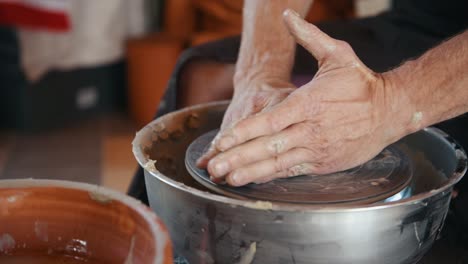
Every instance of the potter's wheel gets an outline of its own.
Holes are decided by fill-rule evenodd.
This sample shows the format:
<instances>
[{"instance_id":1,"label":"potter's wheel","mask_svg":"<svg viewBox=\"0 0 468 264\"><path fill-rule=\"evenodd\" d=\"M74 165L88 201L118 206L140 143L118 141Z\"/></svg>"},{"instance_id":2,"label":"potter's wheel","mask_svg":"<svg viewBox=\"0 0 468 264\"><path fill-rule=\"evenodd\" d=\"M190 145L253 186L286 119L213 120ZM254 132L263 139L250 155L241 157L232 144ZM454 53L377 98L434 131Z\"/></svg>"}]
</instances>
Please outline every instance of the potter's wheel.
<instances>
[{"instance_id":1,"label":"potter's wheel","mask_svg":"<svg viewBox=\"0 0 468 264\"><path fill-rule=\"evenodd\" d=\"M354 203L364 204L373 202L398 200L410 195L411 191L409 186L412 176L412 164L408 156L395 145L390 146L385 149L373 159L363 165L341 172L325 175L306 175L283 179L278 179L264 184L250 184L240 187L233 187L226 184L217 184L211 181L207 171L196 167L196 161L208 148L217 131L211 131L194 140L187 149L185 160L186 168L195 180L214 192L236 198L243 198L277 202L311 204Z\"/></svg>"}]
</instances>

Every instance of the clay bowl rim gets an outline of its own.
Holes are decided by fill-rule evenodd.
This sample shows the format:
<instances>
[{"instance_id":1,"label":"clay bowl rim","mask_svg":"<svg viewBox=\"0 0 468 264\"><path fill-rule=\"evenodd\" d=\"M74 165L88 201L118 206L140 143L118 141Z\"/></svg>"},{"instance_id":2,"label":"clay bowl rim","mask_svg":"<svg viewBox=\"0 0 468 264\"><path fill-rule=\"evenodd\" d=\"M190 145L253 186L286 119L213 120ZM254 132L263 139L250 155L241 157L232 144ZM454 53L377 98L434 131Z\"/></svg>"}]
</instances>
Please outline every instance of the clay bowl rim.
<instances>
[{"instance_id":1,"label":"clay bowl rim","mask_svg":"<svg viewBox=\"0 0 468 264\"><path fill-rule=\"evenodd\" d=\"M172 248L172 242L166 227L160 218L148 207L138 200L129 196L106 187L86 183L62 180L36 179L31 178L27 179L8 179L0 180L0 189L14 189L37 188L47 188L54 187L77 190L86 192L91 196L89 197L99 203L102 198L105 202L115 200L125 205L131 209L136 211L137 214L142 217L149 227L152 235L155 239L156 249L154 263L164 263L166 245L169 244Z\"/></svg>"},{"instance_id":2,"label":"clay bowl rim","mask_svg":"<svg viewBox=\"0 0 468 264\"><path fill-rule=\"evenodd\" d=\"M211 108L227 107L230 101L217 101L184 108L164 115L150 122L138 131L132 143L132 150L137 161L141 167L155 177L172 187L191 195L206 199L212 202L222 203L228 206L241 206L256 210L266 210L290 212L317 213L336 213L379 210L389 209L398 207L415 205L433 197L450 189L465 175L468 166L467 155L465 151L460 144L443 131L434 127L429 127L421 130L426 133L430 134L447 144L452 148L455 153L457 160L457 164L453 173L448 177L448 181L440 187L427 192L417 194L408 198L391 202L356 205L350 204L338 205L326 204L328 205L282 203L278 202L247 199L239 199L223 196L219 194L211 193L188 186L169 177L158 171L156 166L155 170L149 170L146 164L151 160L145 152L141 143L152 143L151 136L154 127L157 127L159 123L163 123L173 118L174 116L193 113Z\"/></svg>"}]
</instances>

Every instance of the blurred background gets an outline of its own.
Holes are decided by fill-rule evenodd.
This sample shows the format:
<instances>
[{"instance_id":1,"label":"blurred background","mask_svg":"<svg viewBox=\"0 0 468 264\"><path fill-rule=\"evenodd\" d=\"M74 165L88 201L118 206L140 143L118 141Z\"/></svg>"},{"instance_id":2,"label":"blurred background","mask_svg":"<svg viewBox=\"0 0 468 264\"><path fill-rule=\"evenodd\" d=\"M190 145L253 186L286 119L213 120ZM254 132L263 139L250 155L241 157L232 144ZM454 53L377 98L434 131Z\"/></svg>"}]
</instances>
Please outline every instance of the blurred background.
<instances>
[{"instance_id":1,"label":"blurred background","mask_svg":"<svg viewBox=\"0 0 468 264\"><path fill-rule=\"evenodd\" d=\"M183 50L191 46L241 33L242 1L220 0L0 0L0 179L15 178L48 178L72 180L104 185L125 192L137 166L131 150L131 142L137 130L153 119L176 61ZM306 20L313 22L369 16L389 8L389 0L316 0Z\"/></svg>"}]
</instances>

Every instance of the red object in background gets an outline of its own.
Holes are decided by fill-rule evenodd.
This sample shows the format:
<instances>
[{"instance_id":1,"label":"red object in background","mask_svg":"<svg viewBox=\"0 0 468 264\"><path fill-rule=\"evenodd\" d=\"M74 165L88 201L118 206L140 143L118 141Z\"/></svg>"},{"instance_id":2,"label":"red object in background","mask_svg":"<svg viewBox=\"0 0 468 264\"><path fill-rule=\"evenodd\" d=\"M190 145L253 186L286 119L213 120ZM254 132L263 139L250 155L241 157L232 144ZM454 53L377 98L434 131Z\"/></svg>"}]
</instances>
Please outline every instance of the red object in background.
<instances>
[{"instance_id":1,"label":"red object in background","mask_svg":"<svg viewBox=\"0 0 468 264\"><path fill-rule=\"evenodd\" d=\"M42 0L30 0L26 1L18 0L0 0L0 25L4 25L13 26L21 28L36 29L61 32L66 32L70 30L71 26L68 10L62 2Z\"/></svg>"}]
</instances>

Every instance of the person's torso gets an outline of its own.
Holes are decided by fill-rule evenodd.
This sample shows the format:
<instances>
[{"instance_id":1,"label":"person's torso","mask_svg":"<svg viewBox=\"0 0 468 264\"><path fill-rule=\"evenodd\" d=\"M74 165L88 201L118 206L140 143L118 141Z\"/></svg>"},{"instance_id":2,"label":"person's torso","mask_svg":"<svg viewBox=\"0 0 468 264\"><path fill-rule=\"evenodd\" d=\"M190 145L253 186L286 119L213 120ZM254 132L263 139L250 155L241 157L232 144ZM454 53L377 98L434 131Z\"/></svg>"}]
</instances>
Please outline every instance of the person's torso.
<instances>
[{"instance_id":1,"label":"person's torso","mask_svg":"<svg viewBox=\"0 0 468 264\"><path fill-rule=\"evenodd\" d=\"M405 17L406 21L432 34L435 34L443 36L451 36L464 30L468 27L468 0L447 0L443 1L439 0L393 0L392 11Z\"/></svg>"}]
</instances>

